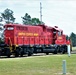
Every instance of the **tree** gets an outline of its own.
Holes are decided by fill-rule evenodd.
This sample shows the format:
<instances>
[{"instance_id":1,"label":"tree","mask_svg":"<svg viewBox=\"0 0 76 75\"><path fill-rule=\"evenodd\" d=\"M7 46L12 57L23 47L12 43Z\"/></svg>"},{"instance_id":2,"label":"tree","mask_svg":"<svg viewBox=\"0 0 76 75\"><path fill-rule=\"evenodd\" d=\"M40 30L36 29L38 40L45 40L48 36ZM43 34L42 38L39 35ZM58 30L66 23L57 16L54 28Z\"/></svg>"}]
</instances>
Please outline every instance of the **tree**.
<instances>
[{"instance_id":1,"label":"tree","mask_svg":"<svg viewBox=\"0 0 76 75\"><path fill-rule=\"evenodd\" d=\"M70 36L71 42L72 42L72 46L76 46L76 34L75 34L72 32Z\"/></svg>"},{"instance_id":2,"label":"tree","mask_svg":"<svg viewBox=\"0 0 76 75\"><path fill-rule=\"evenodd\" d=\"M23 24L28 24L26 25L31 24L31 16L27 13L23 16L25 17L22 17Z\"/></svg>"},{"instance_id":3,"label":"tree","mask_svg":"<svg viewBox=\"0 0 76 75\"><path fill-rule=\"evenodd\" d=\"M41 21L37 18L32 18L32 25L36 25L41 24Z\"/></svg>"},{"instance_id":4,"label":"tree","mask_svg":"<svg viewBox=\"0 0 76 75\"><path fill-rule=\"evenodd\" d=\"M0 22L2 22L3 21L1 15L0 18Z\"/></svg>"},{"instance_id":5,"label":"tree","mask_svg":"<svg viewBox=\"0 0 76 75\"><path fill-rule=\"evenodd\" d=\"M6 23L14 23L15 21L15 19L13 15L13 11L7 8L6 11L5 9L3 13L1 13L2 18L4 19Z\"/></svg>"},{"instance_id":6,"label":"tree","mask_svg":"<svg viewBox=\"0 0 76 75\"><path fill-rule=\"evenodd\" d=\"M29 25L33 25L44 24L44 22L42 22L37 18L31 18L31 17L27 12L24 17L22 17L23 24Z\"/></svg>"}]
</instances>

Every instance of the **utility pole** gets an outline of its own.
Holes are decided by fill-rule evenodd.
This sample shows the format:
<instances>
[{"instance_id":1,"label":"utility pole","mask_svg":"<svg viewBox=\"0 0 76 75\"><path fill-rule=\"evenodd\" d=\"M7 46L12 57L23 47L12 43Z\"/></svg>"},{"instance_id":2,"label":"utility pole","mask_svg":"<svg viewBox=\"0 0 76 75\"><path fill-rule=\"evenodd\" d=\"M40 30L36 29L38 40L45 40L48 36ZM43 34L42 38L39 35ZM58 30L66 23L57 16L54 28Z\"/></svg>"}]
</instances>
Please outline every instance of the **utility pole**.
<instances>
[{"instance_id":1,"label":"utility pole","mask_svg":"<svg viewBox=\"0 0 76 75\"><path fill-rule=\"evenodd\" d=\"M42 5L40 1L40 19L42 25Z\"/></svg>"}]
</instances>

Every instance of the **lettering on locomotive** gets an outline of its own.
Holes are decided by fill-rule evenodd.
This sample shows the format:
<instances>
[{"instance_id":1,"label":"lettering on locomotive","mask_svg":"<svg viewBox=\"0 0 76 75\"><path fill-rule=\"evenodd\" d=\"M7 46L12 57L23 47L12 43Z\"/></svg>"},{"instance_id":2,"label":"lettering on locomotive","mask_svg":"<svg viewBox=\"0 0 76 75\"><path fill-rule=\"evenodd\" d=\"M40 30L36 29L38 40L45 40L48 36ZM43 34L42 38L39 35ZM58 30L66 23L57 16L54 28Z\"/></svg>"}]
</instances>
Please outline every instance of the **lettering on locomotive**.
<instances>
[{"instance_id":1,"label":"lettering on locomotive","mask_svg":"<svg viewBox=\"0 0 76 75\"><path fill-rule=\"evenodd\" d=\"M22 32L18 33L18 36L38 36L38 33L27 33Z\"/></svg>"}]
</instances>

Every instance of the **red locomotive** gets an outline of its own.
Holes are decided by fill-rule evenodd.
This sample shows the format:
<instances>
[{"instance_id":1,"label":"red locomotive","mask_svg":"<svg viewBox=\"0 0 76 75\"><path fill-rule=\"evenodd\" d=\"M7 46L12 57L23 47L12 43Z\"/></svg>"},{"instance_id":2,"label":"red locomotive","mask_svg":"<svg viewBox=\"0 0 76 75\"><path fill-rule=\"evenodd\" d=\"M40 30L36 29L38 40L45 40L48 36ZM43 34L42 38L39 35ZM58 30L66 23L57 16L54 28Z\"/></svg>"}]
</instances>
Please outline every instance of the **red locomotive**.
<instances>
[{"instance_id":1,"label":"red locomotive","mask_svg":"<svg viewBox=\"0 0 76 75\"><path fill-rule=\"evenodd\" d=\"M11 54L13 54L17 57L19 56L23 56L24 54L28 54L26 55L30 56L34 53L45 53L47 54L52 53L56 54L59 53L63 53L67 52L67 44L66 35L63 34L63 30L59 29L57 26L53 27L49 27L45 25L38 25L36 26L28 25L12 24L7 24L3 27L5 28L4 33L4 43L2 44L0 44L0 56L6 56L10 57Z\"/></svg>"}]
</instances>

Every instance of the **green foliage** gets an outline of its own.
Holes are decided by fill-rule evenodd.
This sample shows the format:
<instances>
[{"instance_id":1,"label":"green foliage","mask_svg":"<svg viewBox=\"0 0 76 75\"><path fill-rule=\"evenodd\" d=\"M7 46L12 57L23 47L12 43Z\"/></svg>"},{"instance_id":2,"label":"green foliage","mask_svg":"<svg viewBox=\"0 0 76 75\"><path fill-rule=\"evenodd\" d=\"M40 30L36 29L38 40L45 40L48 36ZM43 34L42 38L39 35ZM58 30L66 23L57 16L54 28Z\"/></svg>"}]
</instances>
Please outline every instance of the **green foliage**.
<instances>
[{"instance_id":1,"label":"green foliage","mask_svg":"<svg viewBox=\"0 0 76 75\"><path fill-rule=\"evenodd\" d=\"M3 13L1 13L2 18L4 19L6 23L12 23L10 22L14 23L15 19L13 15L13 11L7 8L6 11L5 9Z\"/></svg>"},{"instance_id":2,"label":"green foliage","mask_svg":"<svg viewBox=\"0 0 76 75\"><path fill-rule=\"evenodd\" d=\"M69 36L67 35L66 34L66 39L69 40Z\"/></svg>"},{"instance_id":3,"label":"green foliage","mask_svg":"<svg viewBox=\"0 0 76 75\"><path fill-rule=\"evenodd\" d=\"M23 24L30 25L34 25L43 24L45 23L41 22L38 18L31 18L31 16L27 13L23 16L25 17L22 17Z\"/></svg>"},{"instance_id":4,"label":"green foliage","mask_svg":"<svg viewBox=\"0 0 76 75\"><path fill-rule=\"evenodd\" d=\"M32 25L36 25L40 24L40 22L38 18L32 18Z\"/></svg>"},{"instance_id":5,"label":"green foliage","mask_svg":"<svg viewBox=\"0 0 76 75\"><path fill-rule=\"evenodd\" d=\"M22 17L23 24L27 24L25 25L31 24L31 17L30 14L29 16L27 12L24 16L25 17Z\"/></svg>"},{"instance_id":6,"label":"green foliage","mask_svg":"<svg viewBox=\"0 0 76 75\"><path fill-rule=\"evenodd\" d=\"M37 25L41 24L41 21L37 18L32 18L32 25ZM44 24L43 21L42 24Z\"/></svg>"},{"instance_id":7,"label":"green foliage","mask_svg":"<svg viewBox=\"0 0 76 75\"><path fill-rule=\"evenodd\" d=\"M70 36L71 42L72 42L72 46L76 46L76 34L72 32Z\"/></svg>"},{"instance_id":8,"label":"green foliage","mask_svg":"<svg viewBox=\"0 0 76 75\"><path fill-rule=\"evenodd\" d=\"M2 22L2 17L0 15L0 22Z\"/></svg>"}]
</instances>

